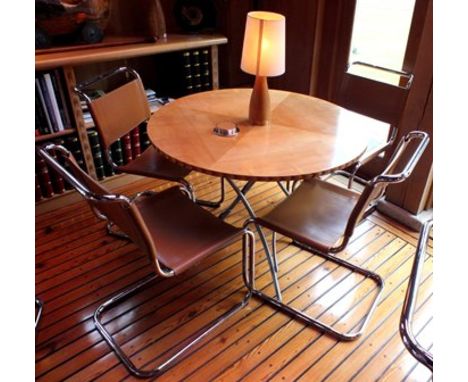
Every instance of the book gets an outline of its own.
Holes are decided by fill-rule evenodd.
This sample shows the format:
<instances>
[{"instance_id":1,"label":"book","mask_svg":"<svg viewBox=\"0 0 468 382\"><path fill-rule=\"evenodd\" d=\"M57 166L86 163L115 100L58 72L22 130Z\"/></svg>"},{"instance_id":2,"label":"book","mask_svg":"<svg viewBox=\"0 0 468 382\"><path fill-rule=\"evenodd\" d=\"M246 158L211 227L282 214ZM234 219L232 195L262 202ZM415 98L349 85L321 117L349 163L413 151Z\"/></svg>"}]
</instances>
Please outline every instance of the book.
<instances>
[{"instance_id":1,"label":"book","mask_svg":"<svg viewBox=\"0 0 468 382\"><path fill-rule=\"evenodd\" d=\"M55 120L57 129L57 131L63 131L64 127L62 119L57 101L57 99L53 85L51 75L50 73L44 73L45 86L46 86L49 99L51 104L52 112L54 115Z\"/></svg>"},{"instance_id":2,"label":"book","mask_svg":"<svg viewBox=\"0 0 468 382\"><path fill-rule=\"evenodd\" d=\"M201 52L201 77L202 87L204 91L208 90L212 90L212 80L210 66L211 62L209 50L204 48Z\"/></svg>"},{"instance_id":3,"label":"book","mask_svg":"<svg viewBox=\"0 0 468 382\"><path fill-rule=\"evenodd\" d=\"M44 159L36 154L36 172L37 172L42 196L47 198L52 197L54 193L50 176L49 171Z\"/></svg>"},{"instance_id":4,"label":"book","mask_svg":"<svg viewBox=\"0 0 468 382\"><path fill-rule=\"evenodd\" d=\"M127 134L121 137L122 148L124 163L125 165L133 160L132 151L131 141L130 134Z\"/></svg>"},{"instance_id":5,"label":"book","mask_svg":"<svg viewBox=\"0 0 468 382\"><path fill-rule=\"evenodd\" d=\"M52 104L50 98L48 89L45 80L44 75L40 75L39 78L40 87L44 98L45 104L45 108L50 120L52 132L58 132L58 127L56 119L55 114L53 111Z\"/></svg>"},{"instance_id":6,"label":"book","mask_svg":"<svg viewBox=\"0 0 468 382\"><path fill-rule=\"evenodd\" d=\"M42 200L42 192L40 186L38 177L36 171L35 176L35 201L37 202L41 200Z\"/></svg>"},{"instance_id":7,"label":"book","mask_svg":"<svg viewBox=\"0 0 468 382\"><path fill-rule=\"evenodd\" d=\"M104 164L99 136L96 130L88 130L88 136L94 163L96 172L96 175L99 180L103 179L105 176Z\"/></svg>"},{"instance_id":8,"label":"book","mask_svg":"<svg viewBox=\"0 0 468 382\"><path fill-rule=\"evenodd\" d=\"M147 123L145 122L143 123L141 123L139 127L140 133L140 138L141 152L144 152L151 144L147 131Z\"/></svg>"},{"instance_id":9,"label":"book","mask_svg":"<svg viewBox=\"0 0 468 382\"><path fill-rule=\"evenodd\" d=\"M73 151L68 148L66 143L64 139L60 138L54 140L53 143L60 146L64 146L67 149L72 152L72 156L73 155ZM73 174L69 165L67 161L58 159L60 160L59 161L64 167L67 171ZM65 190L68 190L73 189L73 186L66 181L64 179L64 186Z\"/></svg>"},{"instance_id":10,"label":"book","mask_svg":"<svg viewBox=\"0 0 468 382\"><path fill-rule=\"evenodd\" d=\"M194 92L193 81L192 64L191 62L190 51L187 51L182 53L183 59L183 72L185 79L185 87L188 95L189 94Z\"/></svg>"},{"instance_id":11,"label":"book","mask_svg":"<svg viewBox=\"0 0 468 382\"><path fill-rule=\"evenodd\" d=\"M52 169L52 170L49 171L50 175L50 177L54 194L60 194L64 192L65 190L65 184L63 177L56 171ZM50 156L57 160L57 156L56 156L55 152L51 151Z\"/></svg>"},{"instance_id":12,"label":"book","mask_svg":"<svg viewBox=\"0 0 468 382\"><path fill-rule=\"evenodd\" d=\"M62 81L60 71L59 69L55 69L51 74L52 83L53 85L57 100L57 102L62 121L65 129L71 129L72 125L71 120L69 114L69 109L67 99L65 95L64 86L64 81Z\"/></svg>"},{"instance_id":13,"label":"book","mask_svg":"<svg viewBox=\"0 0 468 382\"><path fill-rule=\"evenodd\" d=\"M35 110L36 114L40 120L40 124L41 128L43 134L50 134L53 132L52 123L48 113L47 108L44 97L39 78L35 78L35 85L36 101Z\"/></svg>"},{"instance_id":14,"label":"book","mask_svg":"<svg viewBox=\"0 0 468 382\"><path fill-rule=\"evenodd\" d=\"M78 137L74 135L72 135L65 138L65 144L64 146L71 152L75 159L78 165L85 171L86 171L86 165L85 165L80 143Z\"/></svg>"},{"instance_id":15,"label":"book","mask_svg":"<svg viewBox=\"0 0 468 382\"><path fill-rule=\"evenodd\" d=\"M117 139L111 146L111 156L112 158L114 163L118 166L120 166L124 164L123 153L122 144L120 139Z\"/></svg>"},{"instance_id":16,"label":"book","mask_svg":"<svg viewBox=\"0 0 468 382\"><path fill-rule=\"evenodd\" d=\"M73 172L68 163L66 160L60 157L58 160L61 165L70 173L73 174ZM63 146L70 151L71 151L67 146L65 140L61 138L57 139L52 142L57 145ZM66 190L70 190L74 187L70 184L64 179L64 189Z\"/></svg>"},{"instance_id":17,"label":"book","mask_svg":"<svg viewBox=\"0 0 468 382\"><path fill-rule=\"evenodd\" d=\"M200 53L197 49L191 52L192 71L194 92L199 92L203 90L202 87L201 73L202 73L201 69L200 58Z\"/></svg>"},{"instance_id":18,"label":"book","mask_svg":"<svg viewBox=\"0 0 468 382\"><path fill-rule=\"evenodd\" d=\"M132 151L132 155L133 159L135 159L141 155L141 150L140 139L139 128L137 127L130 132Z\"/></svg>"}]
</instances>

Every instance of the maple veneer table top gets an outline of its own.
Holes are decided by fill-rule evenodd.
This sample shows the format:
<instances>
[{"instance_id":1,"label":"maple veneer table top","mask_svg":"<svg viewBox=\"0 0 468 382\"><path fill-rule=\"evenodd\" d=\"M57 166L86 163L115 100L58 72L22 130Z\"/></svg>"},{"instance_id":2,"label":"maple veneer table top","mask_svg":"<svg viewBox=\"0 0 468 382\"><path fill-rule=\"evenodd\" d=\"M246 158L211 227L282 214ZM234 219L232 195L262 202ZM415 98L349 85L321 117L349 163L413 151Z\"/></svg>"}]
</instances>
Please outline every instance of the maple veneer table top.
<instances>
[{"instance_id":1,"label":"maple veneer table top","mask_svg":"<svg viewBox=\"0 0 468 382\"><path fill-rule=\"evenodd\" d=\"M267 126L253 126L248 123L248 113L251 89L224 89L194 94L181 98L161 108L153 114L149 122L148 131L150 139L157 149L169 158L191 169L210 174L235 179L269 181L302 179L310 176L329 173L348 166L357 161L366 149L368 142L377 130L387 126L381 122L347 110L324 100L300 94L270 89L271 109L271 123ZM236 137L220 137L211 132L217 123L227 121L237 123L241 131Z\"/></svg>"}]
</instances>

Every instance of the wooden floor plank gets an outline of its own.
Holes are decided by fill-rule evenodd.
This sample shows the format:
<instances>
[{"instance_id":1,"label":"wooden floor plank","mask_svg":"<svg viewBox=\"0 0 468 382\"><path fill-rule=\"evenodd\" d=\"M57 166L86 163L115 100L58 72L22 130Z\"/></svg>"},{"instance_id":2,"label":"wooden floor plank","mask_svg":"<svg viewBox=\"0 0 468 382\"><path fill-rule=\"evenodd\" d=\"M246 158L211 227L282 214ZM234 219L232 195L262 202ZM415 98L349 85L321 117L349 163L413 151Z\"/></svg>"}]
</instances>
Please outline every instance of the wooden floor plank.
<instances>
[{"instance_id":1,"label":"wooden floor plank","mask_svg":"<svg viewBox=\"0 0 468 382\"><path fill-rule=\"evenodd\" d=\"M375 270L385 278L386 283L383 297L363 338L349 343L339 342L278 312L254 298L245 309L235 315L193 349L189 356L156 380L161 381L288 381L300 378L304 380L348 380L354 376L355 380L415 381L428 380L431 374L413 358L402 345L397 324L418 235L377 212L358 226L350 244L339 256ZM41 381L136 381L120 363L95 328L92 319L93 312L100 303L119 290L152 272L151 264L134 245L106 235L104 222L98 220L84 201L53 211L36 215L36 294L46 302L36 342L36 378ZM207 323L240 299L244 290L240 270L240 243L235 243L202 262L199 268L174 279L157 280L142 292L105 314L106 326L115 336L138 366L152 367L180 344L193 332ZM375 289L372 282L293 246L288 239L279 237L278 244L281 283L286 300L341 328L356 325L368 307ZM415 325L428 347L432 344L431 274L432 270L432 239L429 246ZM254 209L260 216L285 197L274 183L257 183L248 195ZM200 199L216 199L219 195L219 179L192 172L189 177ZM143 178L116 188L118 192L129 194L146 189L161 190L171 186L168 182ZM261 245L257 237L257 284L268 293L273 293L271 279ZM240 226L248 215L240 203L226 221ZM235 192L227 185L225 207L235 198ZM346 185L339 178L332 181Z\"/></svg>"}]
</instances>

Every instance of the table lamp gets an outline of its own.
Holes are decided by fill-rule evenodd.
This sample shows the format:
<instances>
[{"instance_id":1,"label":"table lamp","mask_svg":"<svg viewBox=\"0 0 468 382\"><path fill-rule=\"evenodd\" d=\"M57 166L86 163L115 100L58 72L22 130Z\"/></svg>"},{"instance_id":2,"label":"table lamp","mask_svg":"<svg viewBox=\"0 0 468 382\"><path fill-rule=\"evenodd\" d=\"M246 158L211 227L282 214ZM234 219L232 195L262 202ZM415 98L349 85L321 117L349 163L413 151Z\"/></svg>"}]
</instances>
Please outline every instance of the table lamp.
<instances>
[{"instance_id":1,"label":"table lamp","mask_svg":"<svg viewBox=\"0 0 468 382\"><path fill-rule=\"evenodd\" d=\"M255 82L250 101L249 112L249 120L252 125L267 125L270 120L270 100L268 91L267 76L277 76L285 73L285 17L280 14L270 12L254 11L247 14L245 31L241 63L241 69L245 72L256 76Z\"/></svg>"}]
</instances>

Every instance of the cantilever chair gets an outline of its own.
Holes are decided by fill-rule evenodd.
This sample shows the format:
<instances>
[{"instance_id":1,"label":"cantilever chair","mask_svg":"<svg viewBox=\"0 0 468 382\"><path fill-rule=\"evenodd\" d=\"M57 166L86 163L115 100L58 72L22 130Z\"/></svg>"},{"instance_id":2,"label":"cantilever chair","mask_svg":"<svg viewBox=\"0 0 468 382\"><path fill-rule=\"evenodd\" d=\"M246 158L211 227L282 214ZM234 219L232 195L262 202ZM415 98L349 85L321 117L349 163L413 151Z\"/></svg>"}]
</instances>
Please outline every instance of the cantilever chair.
<instances>
[{"instance_id":1,"label":"cantilever chair","mask_svg":"<svg viewBox=\"0 0 468 382\"><path fill-rule=\"evenodd\" d=\"M295 245L373 280L377 285L378 291L372 304L365 318L357 330L344 333L336 330L331 326L310 316L305 313L282 302L281 294L277 300L258 290L252 289L252 293L280 310L341 340L353 340L361 335L375 308L384 285L383 279L377 274L332 255L345 249L356 225L362 220L367 207L376 202L385 191L387 185L401 182L408 178L413 170L429 141L427 133L419 131L413 131L405 136L400 142L384 172L368 182L362 194L357 193L316 178L305 181L287 198L264 216L246 222L246 224L255 223L273 231L272 240L272 255L276 264L276 232L293 239ZM415 140L419 140L417 147L401 172L395 173L396 169L402 165L401 159L408 151L408 145ZM279 285L276 273L272 273L275 284ZM264 248L267 253L270 248Z\"/></svg>"},{"instance_id":2,"label":"cantilever chair","mask_svg":"<svg viewBox=\"0 0 468 382\"><path fill-rule=\"evenodd\" d=\"M430 232L434 222L430 220L422 227L417 247L412 269L406 294L403 306L399 327L401 336L404 344L410 353L420 362L432 371L433 371L433 355L418 342L412 330L412 320L420 282L420 278L425 258L426 250Z\"/></svg>"},{"instance_id":3,"label":"cantilever chair","mask_svg":"<svg viewBox=\"0 0 468 382\"><path fill-rule=\"evenodd\" d=\"M255 243L255 236L249 229L237 228L224 222L190 200L188 191L182 187L173 187L158 193L150 191L141 192L131 199L123 195L109 193L106 189L80 169L73 157L64 147L51 144L36 149L49 166L56 171L80 193L91 206L116 224L149 258L155 270L136 284L125 289L98 307L94 315L95 326L120 360L133 375L140 377L156 377L173 365L195 344L229 317L247 304L251 296L250 287L241 301L192 336L187 344L178 347L176 353L153 370L144 370L137 368L102 323L102 316L104 312L135 294L157 277L167 278L177 276L187 270L195 267L202 259L241 238L243 246L243 273L244 283L249 286L253 277L253 264L246 261L254 261ZM58 160L51 156L52 151L56 153ZM61 163L66 162L68 170Z\"/></svg>"},{"instance_id":4,"label":"cantilever chair","mask_svg":"<svg viewBox=\"0 0 468 382\"><path fill-rule=\"evenodd\" d=\"M141 79L136 71L127 67L120 67L76 86L75 91L86 101L101 139L104 148L106 160L113 168L117 172L157 178L175 182L182 184L192 193L194 199L194 192L191 184L184 179L191 171L166 158L151 145L138 157L126 164L118 166L112 159L111 152L111 145L120 138L141 124L149 120L151 113ZM129 81L98 98L91 98L88 93L92 86L105 81L112 81L125 75ZM221 177L221 195L218 201L197 200L197 203L209 207L216 208L220 206L224 199L224 179Z\"/></svg>"}]
</instances>

